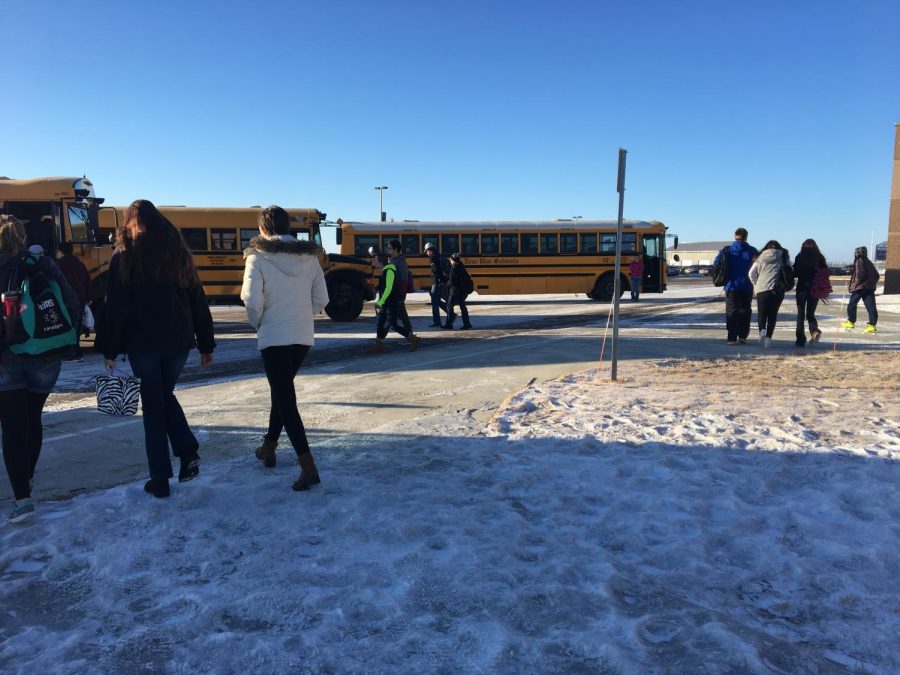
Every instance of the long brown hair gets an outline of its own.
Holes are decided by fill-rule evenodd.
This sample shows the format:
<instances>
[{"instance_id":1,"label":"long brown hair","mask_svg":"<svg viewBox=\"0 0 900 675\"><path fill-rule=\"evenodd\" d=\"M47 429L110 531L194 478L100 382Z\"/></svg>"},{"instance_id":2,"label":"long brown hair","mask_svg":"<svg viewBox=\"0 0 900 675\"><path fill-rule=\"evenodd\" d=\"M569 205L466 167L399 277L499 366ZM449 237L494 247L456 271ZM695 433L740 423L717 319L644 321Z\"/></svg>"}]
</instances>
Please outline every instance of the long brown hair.
<instances>
[{"instance_id":1,"label":"long brown hair","mask_svg":"<svg viewBox=\"0 0 900 675\"><path fill-rule=\"evenodd\" d=\"M814 239L808 238L802 244L801 249L796 258L796 264L803 266L808 266L814 269L826 267L827 263L825 258Z\"/></svg>"},{"instance_id":2,"label":"long brown hair","mask_svg":"<svg viewBox=\"0 0 900 675\"><path fill-rule=\"evenodd\" d=\"M121 263L122 281L126 284L132 283L139 284L146 281L169 282L181 288L187 288L197 281L197 275L192 256L179 230L149 200L136 200L128 207L124 226L117 231L117 245L122 257ZM137 225L139 231L132 232L131 224Z\"/></svg>"},{"instance_id":3,"label":"long brown hair","mask_svg":"<svg viewBox=\"0 0 900 675\"><path fill-rule=\"evenodd\" d=\"M20 220L14 216L6 214L0 215L0 252L16 254L25 248L26 240L26 232L24 227Z\"/></svg>"}]
</instances>

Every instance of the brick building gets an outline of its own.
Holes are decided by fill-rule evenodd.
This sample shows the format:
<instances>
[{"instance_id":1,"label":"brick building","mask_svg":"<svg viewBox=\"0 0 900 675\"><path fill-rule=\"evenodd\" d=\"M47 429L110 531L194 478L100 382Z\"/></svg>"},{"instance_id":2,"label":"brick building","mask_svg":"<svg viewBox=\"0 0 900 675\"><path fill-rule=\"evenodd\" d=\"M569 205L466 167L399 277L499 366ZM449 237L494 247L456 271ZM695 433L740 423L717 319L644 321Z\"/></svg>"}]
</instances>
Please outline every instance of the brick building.
<instances>
[{"instance_id":1,"label":"brick building","mask_svg":"<svg viewBox=\"0 0 900 675\"><path fill-rule=\"evenodd\" d=\"M886 270L884 277L884 294L900 294L900 123L896 123L895 128L895 139L892 183L887 245Z\"/></svg>"}]
</instances>

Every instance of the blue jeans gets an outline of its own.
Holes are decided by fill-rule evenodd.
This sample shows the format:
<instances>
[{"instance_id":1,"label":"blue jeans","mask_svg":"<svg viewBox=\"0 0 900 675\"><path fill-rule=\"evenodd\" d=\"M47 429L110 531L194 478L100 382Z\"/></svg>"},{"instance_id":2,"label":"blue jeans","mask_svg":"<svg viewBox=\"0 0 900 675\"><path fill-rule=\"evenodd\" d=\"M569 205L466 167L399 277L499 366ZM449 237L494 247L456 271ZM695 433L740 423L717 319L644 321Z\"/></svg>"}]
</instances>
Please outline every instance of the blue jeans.
<instances>
[{"instance_id":1,"label":"blue jeans","mask_svg":"<svg viewBox=\"0 0 900 675\"><path fill-rule=\"evenodd\" d=\"M433 318L433 324L441 324L440 309L447 313L447 306L442 297L442 291L444 287L442 284L431 285L430 293Z\"/></svg>"},{"instance_id":2,"label":"blue jeans","mask_svg":"<svg viewBox=\"0 0 900 675\"><path fill-rule=\"evenodd\" d=\"M180 457L196 456L199 444L189 427L182 409L173 392L179 376L188 357L188 351L170 353L150 352L132 352L127 355L134 374L141 380L141 395L145 441L150 479L165 480L173 476L169 450L170 443L174 455Z\"/></svg>"},{"instance_id":3,"label":"blue jeans","mask_svg":"<svg viewBox=\"0 0 900 675\"><path fill-rule=\"evenodd\" d=\"M631 280L631 300L636 301L640 298L639 297L641 286L641 279L634 276Z\"/></svg>"},{"instance_id":4,"label":"blue jeans","mask_svg":"<svg viewBox=\"0 0 900 675\"><path fill-rule=\"evenodd\" d=\"M857 318L857 306L860 300L862 300L867 311L869 324L876 325L878 318L874 290L870 289L862 289L851 294L848 304L847 311L849 321L855 323Z\"/></svg>"}]
</instances>

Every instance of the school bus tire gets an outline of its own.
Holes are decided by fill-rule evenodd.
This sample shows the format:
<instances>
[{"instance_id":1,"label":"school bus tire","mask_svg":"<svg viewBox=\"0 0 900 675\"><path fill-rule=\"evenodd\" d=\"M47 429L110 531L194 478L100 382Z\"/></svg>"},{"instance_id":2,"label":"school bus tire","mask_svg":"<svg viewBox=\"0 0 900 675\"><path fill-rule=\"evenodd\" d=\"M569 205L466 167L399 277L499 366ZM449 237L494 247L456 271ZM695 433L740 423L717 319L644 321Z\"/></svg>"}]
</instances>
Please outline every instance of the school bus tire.
<instances>
[{"instance_id":1,"label":"school bus tire","mask_svg":"<svg viewBox=\"0 0 900 675\"><path fill-rule=\"evenodd\" d=\"M345 282L339 282L329 287L330 300L325 309L326 314L335 322L351 322L358 318L362 311L364 302L362 290L356 286Z\"/></svg>"},{"instance_id":2,"label":"school bus tire","mask_svg":"<svg viewBox=\"0 0 900 675\"><path fill-rule=\"evenodd\" d=\"M613 300L614 290L615 272L607 272L600 276L596 281L593 289L590 295L592 299L603 302L607 302ZM624 275L620 275L620 298L624 294L628 281Z\"/></svg>"}]
</instances>

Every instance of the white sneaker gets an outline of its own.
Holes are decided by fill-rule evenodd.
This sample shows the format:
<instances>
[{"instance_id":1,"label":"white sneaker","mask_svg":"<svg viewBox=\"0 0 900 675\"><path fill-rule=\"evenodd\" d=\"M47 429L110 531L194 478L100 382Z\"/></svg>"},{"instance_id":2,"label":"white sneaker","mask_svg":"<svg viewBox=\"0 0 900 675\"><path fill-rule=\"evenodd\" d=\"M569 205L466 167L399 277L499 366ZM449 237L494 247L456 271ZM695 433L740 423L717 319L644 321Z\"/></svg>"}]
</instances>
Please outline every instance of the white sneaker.
<instances>
[{"instance_id":1,"label":"white sneaker","mask_svg":"<svg viewBox=\"0 0 900 675\"><path fill-rule=\"evenodd\" d=\"M759 333L759 342L761 346L765 347L767 338L766 334L766 330L760 330Z\"/></svg>"},{"instance_id":2,"label":"white sneaker","mask_svg":"<svg viewBox=\"0 0 900 675\"><path fill-rule=\"evenodd\" d=\"M772 342L771 338L765 337L762 340L762 345L765 349L770 347Z\"/></svg>"}]
</instances>

